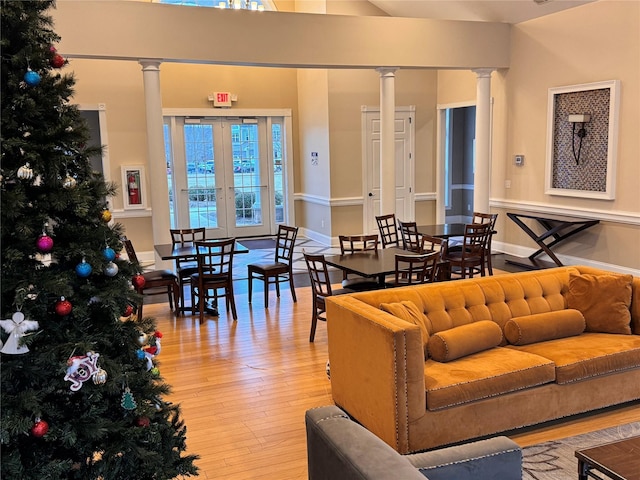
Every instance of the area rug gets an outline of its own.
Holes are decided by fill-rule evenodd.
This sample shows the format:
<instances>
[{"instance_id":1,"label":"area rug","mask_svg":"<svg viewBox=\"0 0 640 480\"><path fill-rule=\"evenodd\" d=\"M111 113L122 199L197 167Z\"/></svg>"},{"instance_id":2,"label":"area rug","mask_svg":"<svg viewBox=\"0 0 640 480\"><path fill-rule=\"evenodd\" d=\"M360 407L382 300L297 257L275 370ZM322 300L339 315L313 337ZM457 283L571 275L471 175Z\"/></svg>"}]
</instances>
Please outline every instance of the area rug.
<instances>
[{"instance_id":1,"label":"area rug","mask_svg":"<svg viewBox=\"0 0 640 480\"><path fill-rule=\"evenodd\" d=\"M275 248L276 243L274 238L248 238L244 239L238 239L239 244L240 243L250 250L269 249L271 250Z\"/></svg>"},{"instance_id":2,"label":"area rug","mask_svg":"<svg viewBox=\"0 0 640 480\"><path fill-rule=\"evenodd\" d=\"M575 480L577 476L578 461L574 454L576 450L588 448L622 439L640 435L640 422L635 422L558 440L543 443L523 448L523 480Z\"/></svg>"}]
</instances>

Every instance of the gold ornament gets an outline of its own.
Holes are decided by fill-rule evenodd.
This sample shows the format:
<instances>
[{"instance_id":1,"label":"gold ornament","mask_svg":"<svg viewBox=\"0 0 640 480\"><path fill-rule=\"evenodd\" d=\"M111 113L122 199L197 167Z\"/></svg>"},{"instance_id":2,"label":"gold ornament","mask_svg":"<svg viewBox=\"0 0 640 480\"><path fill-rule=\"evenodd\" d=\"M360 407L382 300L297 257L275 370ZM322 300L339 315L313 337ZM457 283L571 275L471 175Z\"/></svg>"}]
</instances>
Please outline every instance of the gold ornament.
<instances>
[{"instance_id":1,"label":"gold ornament","mask_svg":"<svg viewBox=\"0 0 640 480\"><path fill-rule=\"evenodd\" d=\"M94 384L99 385L106 383L107 376L107 372L104 369L100 368L93 376L93 380Z\"/></svg>"},{"instance_id":2,"label":"gold ornament","mask_svg":"<svg viewBox=\"0 0 640 480\"><path fill-rule=\"evenodd\" d=\"M23 179L29 180L33 178L33 171L30 167L29 163L27 162L22 166L18 169L17 174L18 178Z\"/></svg>"},{"instance_id":3,"label":"gold ornament","mask_svg":"<svg viewBox=\"0 0 640 480\"><path fill-rule=\"evenodd\" d=\"M111 212L107 209L104 209L102 213L102 220L106 223L110 222L112 218L112 216Z\"/></svg>"},{"instance_id":4,"label":"gold ornament","mask_svg":"<svg viewBox=\"0 0 640 480\"><path fill-rule=\"evenodd\" d=\"M67 175L63 182L63 187L66 189L72 189L76 187L77 183L76 179L68 175Z\"/></svg>"}]
</instances>

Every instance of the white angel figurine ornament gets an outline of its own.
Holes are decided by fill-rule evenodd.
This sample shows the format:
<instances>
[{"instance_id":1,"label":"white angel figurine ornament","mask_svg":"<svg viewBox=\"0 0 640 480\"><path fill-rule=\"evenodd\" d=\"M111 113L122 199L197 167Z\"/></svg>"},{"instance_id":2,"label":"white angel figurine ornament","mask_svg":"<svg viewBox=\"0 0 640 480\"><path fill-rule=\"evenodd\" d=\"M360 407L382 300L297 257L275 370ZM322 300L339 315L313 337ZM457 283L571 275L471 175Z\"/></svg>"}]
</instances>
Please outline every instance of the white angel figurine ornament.
<instances>
[{"instance_id":1,"label":"white angel figurine ornament","mask_svg":"<svg viewBox=\"0 0 640 480\"><path fill-rule=\"evenodd\" d=\"M39 325L37 321L29 320L25 320L25 316L22 312L18 311L13 314L12 319L0 320L0 325L9 336L6 342L0 351L1 352L7 354L20 354L27 353L29 350L27 346L21 343L21 339L27 331L32 331L38 329Z\"/></svg>"}]
</instances>

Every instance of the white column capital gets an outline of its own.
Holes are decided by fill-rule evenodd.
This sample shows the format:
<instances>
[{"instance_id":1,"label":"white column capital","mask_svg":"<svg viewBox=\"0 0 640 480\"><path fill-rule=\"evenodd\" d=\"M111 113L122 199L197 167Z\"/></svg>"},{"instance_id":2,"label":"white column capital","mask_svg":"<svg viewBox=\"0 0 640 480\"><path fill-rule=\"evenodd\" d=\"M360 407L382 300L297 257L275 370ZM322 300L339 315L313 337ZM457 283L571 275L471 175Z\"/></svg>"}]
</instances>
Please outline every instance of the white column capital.
<instances>
[{"instance_id":1,"label":"white column capital","mask_svg":"<svg viewBox=\"0 0 640 480\"><path fill-rule=\"evenodd\" d=\"M381 77L394 77L395 73L398 69L398 67L378 67L380 68L376 68L376 72L378 72L379 73Z\"/></svg>"},{"instance_id":2,"label":"white column capital","mask_svg":"<svg viewBox=\"0 0 640 480\"><path fill-rule=\"evenodd\" d=\"M490 78L492 73L495 69L487 68L479 68L477 69L472 69L472 71L476 74L478 78Z\"/></svg>"},{"instance_id":3,"label":"white column capital","mask_svg":"<svg viewBox=\"0 0 640 480\"><path fill-rule=\"evenodd\" d=\"M162 61L155 59L141 59L140 58L139 63L142 67L143 72L144 71L159 71Z\"/></svg>"}]
</instances>

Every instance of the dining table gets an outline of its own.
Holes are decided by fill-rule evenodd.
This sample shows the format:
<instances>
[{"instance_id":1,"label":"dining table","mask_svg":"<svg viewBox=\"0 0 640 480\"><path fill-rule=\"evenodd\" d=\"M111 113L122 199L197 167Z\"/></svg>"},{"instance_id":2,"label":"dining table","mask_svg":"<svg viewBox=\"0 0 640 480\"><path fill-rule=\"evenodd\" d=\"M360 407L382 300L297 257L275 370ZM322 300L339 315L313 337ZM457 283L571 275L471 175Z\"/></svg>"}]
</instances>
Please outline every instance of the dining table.
<instances>
[{"instance_id":1,"label":"dining table","mask_svg":"<svg viewBox=\"0 0 640 480\"><path fill-rule=\"evenodd\" d=\"M466 223L445 223L442 224L417 225L417 230L419 234L432 236L439 238L448 239L452 237L460 237L464 236Z\"/></svg>"},{"instance_id":2,"label":"dining table","mask_svg":"<svg viewBox=\"0 0 640 480\"><path fill-rule=\"evenodd\" d=\"M325 256L325 261L328 265L348 273L370 278L376 278L378 286L382 288L386 286L386 277L395 274L396 264L395 259L396 255L420 255L418 254L401 248L393 247L374 250L344 254L328 255ZM441 268L447 266L447 262L442 262L438 264L446 277L449 268ZM439 276L438 280L446 280L446 278Z\"/></svg>"},{"instance_id":3,"label":"dining table","mask_svg":"<svg viewBox=\"0 0 640 480\"><path fill-rule=\"evenodd\" d=\"M187 259L196 256L197 252L195 245L179 246L175 246L170 243L166 244L158 244L153 247L162 260L168 260ZM248 253L249 249L236 240L234 251L234 255ZM221 239L209 239L212 240L223 240Z\"/></svg>"},{"instance_id":4,"label":"dining table","mask_svg":"<svg viewBox=\"0 0 640 480\"><path fill-rule=\"evenodd\" d=\"M174 245L171 243L166 244L157 244L153 247L162 260L170 260L187 259L195 257L197 254L197 250L196 246L192 244L184 246ZM244 254L249 253L249 249L236 240L234 250L234 255L239 254ZM218 309L216 304L208 303L205 308L208 313L214 316L218 316ZM182 312L191 311L193 306L186 306L183 301L183 305L181 309ZM220 238L208 239L206 240L225 240ZM184 295L183 291L180 295Z\"/></svg>"}]
</instances>

